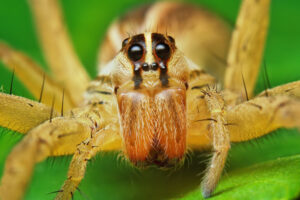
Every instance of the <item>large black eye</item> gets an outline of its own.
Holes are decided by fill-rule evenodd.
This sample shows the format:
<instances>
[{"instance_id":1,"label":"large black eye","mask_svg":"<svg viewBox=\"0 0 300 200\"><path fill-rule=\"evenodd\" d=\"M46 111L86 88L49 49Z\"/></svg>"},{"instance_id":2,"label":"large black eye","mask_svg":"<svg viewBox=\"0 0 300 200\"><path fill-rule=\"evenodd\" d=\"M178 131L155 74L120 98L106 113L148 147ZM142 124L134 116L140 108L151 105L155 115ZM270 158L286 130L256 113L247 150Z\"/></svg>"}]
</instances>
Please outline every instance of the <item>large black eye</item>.
<instances>
[{"instance_id":1,"label":"large black eye","mask_svg":"<svg viewBox=\"0 0 300 200\"><path fill-rule=\"evenodd\" d=\"M159 58L163 60L167 60L170 56L170 48L167 44L163 43L158 43L160 44L157 44L155 48L156 54Z\"/></svg>"},{"instance_id":2,"label":"large black eye","mask_svg":"<svg viewBox=\"0 0 300 200\"><path fill-rule=\"evenodd\" d=\"M141 59L143 55L143 47L141 45L137 44L133 44L128 50L128 54L129 58L133 61L137 61Z\"/></svg>"}]
</instances>

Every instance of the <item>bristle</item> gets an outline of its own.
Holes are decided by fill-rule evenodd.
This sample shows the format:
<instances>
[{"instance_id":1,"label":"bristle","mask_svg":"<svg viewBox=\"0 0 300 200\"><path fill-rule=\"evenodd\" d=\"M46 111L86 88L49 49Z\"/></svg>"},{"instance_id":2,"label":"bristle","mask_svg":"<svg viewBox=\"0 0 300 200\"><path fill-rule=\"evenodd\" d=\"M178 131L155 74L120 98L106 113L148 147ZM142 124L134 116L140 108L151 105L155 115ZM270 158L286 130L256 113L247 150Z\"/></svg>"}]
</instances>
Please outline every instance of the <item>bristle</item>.
<instances>
[{"instance_id":1,"label":"bristle","mask_svg":"<svg viewBox=\"0 0 300 200\"><path fill-rule=\"evenodd\" d=\"M53 97L51 109L50 114L50 124L52 122L53 114L54 106L55 98L55 94Z\"/></svg>"},{"instance_id":2,"label":"bristle","mask_svg":"<svg viewBox=\"0 0 300 200\"><path fill-rule=\"evenodd\" d=\"M196 120L195 122L208 121L212 121L217 122L217 120L211 118L208 118L204 119Z\"/></svg>"},{"instance_id":3,"label":"bristle","mask_svg":"<svg viewBox=\"0 0 300 200\"><path fill-rule=\"evenodd\" d=\"M13 85L14 78L15 70L16 69L13 69L11 80L10 86L10 90L9 94L12 95Z\"/></svg>"},{"instance_id":4,"label":"bristle","mask_svg":"<svg viewBox=\"0 0 300 200\"><path fill-rule=\"evenodd\" d=\"M247 90L246 85L244 78L243 73L241 74L242 76L242 80L245 92L247 102L248 100L249 102L249 98Z\"/></svg>"},{"instance_id":5,"label":"bristle","mask_svg":"<svg viewBox=\"0 0 300 200\"><path fill-rule=\"evenodd\" d=\"M268 88L271 88L271 86L268 74L266 65L266 61L264 59L264 69L267 83Z\"/></svg>"},{"instance_id":6,"label":"bristle","mask_svg":"<svg viewBox=\"0 0 300 200\"><path fill-rule=\"evenodd\" d=\"M76 187L77 190L84 199L89 199L86 194L82 192L79 188L80 187Z\"/></svg>"},{"instance_id":7,"label":"bristle","mask_svg":"<svg viewBox=\"0 0 300 200\"><path fill-rule=\"evenodd\" d=\"M61 113L62 118L64 114L64 88L63 90L62 96L62 100Z\"/></svg>"},{"instance_id":8,"label":"bristle","mask_svg":"<svg viewBox=\"0 0 300 200\"><path fill-rule=\"evenodd\" d=\"M73 132L69 133L58 135L58 138L66 137L67 136L71 136L75 134L78 134L78 132Z\"/></svg>"},{"instance_id":9,"label":"bristle","mask_svg":"<svg viewBox=\"0 0 300 200\"><path fill-rule=\"evenodd\" d=\"M167 37L168 33L168 26L166 26L165 34Z\"/></svg>"},{"instance_id":10,"label":"bristle","mask_svg":"<svg viewBox=\"0 0 300 200\"><path fill-rule=\"evenodd\" d=\"M225 126L239 126L235 123L227 123L225 124L223 125Z\"/></svg>"},{"instance_id":11,"label":"bristle","mask_svg":"<svg viewBox=\"0 0 300 200\"><path fill-rule=\"evenodd\" d=\"M46 194L53 194L63 192L63 190L58 190L56 191L54 191Z\"/></svg>"},{"instance_id":12,"label":"bristle","mask_svg":"<svg viewBox=\"0 0 300 200\"><path fill-rule=\"evenodd\" d=\"M267 98L269 96L268 91L268 90L270 87L271 86L270 83L267 72L266 67L266 63L264 60L264 68L263 79L265 90L265 94Z\"/></svg>"},{"instance_id":13,"label":"bristle","mask_svg":"<svg viewBox=\"0 0 300 200\"><path fill-rule=\"evenodd\" d=\"M43 93L45 81L45 72L43 75L43 79L41 89L39 100L40 103L42 100Z\"/></svg>"}]
</instances>

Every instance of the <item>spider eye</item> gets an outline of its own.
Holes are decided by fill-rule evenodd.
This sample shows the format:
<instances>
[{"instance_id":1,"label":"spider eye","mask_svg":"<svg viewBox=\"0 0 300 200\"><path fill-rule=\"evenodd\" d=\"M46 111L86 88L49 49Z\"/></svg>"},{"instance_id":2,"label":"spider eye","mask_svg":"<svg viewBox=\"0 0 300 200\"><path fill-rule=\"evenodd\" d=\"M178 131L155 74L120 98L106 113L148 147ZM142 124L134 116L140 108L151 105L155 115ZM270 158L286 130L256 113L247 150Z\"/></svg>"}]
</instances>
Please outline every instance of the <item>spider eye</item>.
<instances>
[{"instance_id":1,"label":"spider eye","mask_svg":"<svg viewBox=\"0 0 300 200\"><path fill-rule=\"evenodd\" d=\"M128 44L129 40L129 38L125 38L127 39L124 39L122 43L122 47L124 47Z\"/></svg>"},{"instance_id":2,"label":"spider eye","mask_svg":"<svg viewBox=\"0 0 300 200\"><path fill-rule=\"evenodd\" d=\"M175 43L175 40L172 36L168 36L169 41L173 43Z\"/></svg>"},{"instance_id":3,"label":"spider eye","mask_svg":"<svg viewBox=\"0 0 300 200\"><path fill-rule=\"evenodd\" d=\"M167 44L163 43L160 43L156 45L155 50L156 54L159 58L163 60L167 60L170 56L170 48Z\"/></svg>"},{"instance_id":4,"label":"spider eye","mask_svg":"<svg viewBox=\"0 0 300 200\"><path fill-rule=\"evenodd\" d=\"M137 44L133 44L128 50L128 54L129 58L133 61L137 61L141 59L143 55L144 51L143 53L143 47L141 45Z\"/></svg>"}]
</instances>

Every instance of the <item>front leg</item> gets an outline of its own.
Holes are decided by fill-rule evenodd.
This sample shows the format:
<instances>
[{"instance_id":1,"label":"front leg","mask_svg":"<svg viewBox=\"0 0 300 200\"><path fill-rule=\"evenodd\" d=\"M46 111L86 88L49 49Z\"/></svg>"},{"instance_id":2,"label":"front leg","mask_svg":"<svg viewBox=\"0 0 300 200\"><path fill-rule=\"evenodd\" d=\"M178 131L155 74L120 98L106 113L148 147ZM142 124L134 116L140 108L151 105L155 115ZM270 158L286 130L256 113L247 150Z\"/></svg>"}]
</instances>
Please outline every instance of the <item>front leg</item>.
<instances>
[{"instance_id":1,"label":"front leg","mask_svg":"<svg viewBox=\"0 0 300 200\"><path fill-rule=\"evenodd\" d=\"M235 124L232 126L228 126L230 132L230 136L231 142L240 142L249 140L260 137L269 133L279 128L296 128L300 129L300 102L299 98L295 98L287 96L281 95L276 96L262 97L257 97L251 100L238 105L227 111L226 118L230 124Z\"/></svg>"},{"instance_id":2,"label":"front leg","mask_svg":"<svg viewBox=\"0 0 300 200\"><path fill-rule=\"evenodd\" d=\"M17 146L11 152L6 161L4 170L0 186L0 200L16 200L21 199L25 191L33 171L35 164L52 155L60 155L73 153L76 147L76 144L78 144L90 135L90 125L82 121L75 119L56 118L51 121L48 121L31 130Z\"/></svg>"},{"instance_id":3,"label":"front leg","mask_svg":"<svg viewBox=\"0 0 300 200\"><path fill-rule=\"evenodd\" d=\"M212 144L214 152L206 173L202 182L202 193L205 198L209 197L214 190L219 180L223 170L230 147L230 141L229 134L228 130L226 126L227 123L224 117L225 106L223 98L216 90L217 89L208 87L208 89L202 92L205 94L204 98L206 102L208 109L210 113L210 117L209 120L211 121L209 134L212 139Z\"/></svg>"},{"instance_id":4,"label":"front leg","mask_svg":"<svg viewBox=\"0 0 300 200\"><path fill-rule=\"evenodd\" d=\"M62 187L59 191L55 199L56 200L68 200L74 197L73 196L73 195L81 181L84 177L88 161L99 151L100 151L102 146L104 142L109 140L109 139L113 135L109 133L106 129L110 131L111 127L106 126L108 127L104 127L97 131L93 131L91 134L91 137L80 143L77 147L77 149L72 159L69 169L67 177L67 179L64 183Z\"/></svg>"}]
</instances>

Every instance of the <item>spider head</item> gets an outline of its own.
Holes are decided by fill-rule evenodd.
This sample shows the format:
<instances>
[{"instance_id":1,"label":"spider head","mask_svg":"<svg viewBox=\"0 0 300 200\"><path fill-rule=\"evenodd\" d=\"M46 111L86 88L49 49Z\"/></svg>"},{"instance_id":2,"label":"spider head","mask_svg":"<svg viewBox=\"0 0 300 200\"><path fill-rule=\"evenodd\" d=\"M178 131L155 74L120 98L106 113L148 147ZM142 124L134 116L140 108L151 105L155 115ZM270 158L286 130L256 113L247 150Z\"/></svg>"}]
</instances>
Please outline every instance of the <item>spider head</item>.
<instances>
[{"instance_id":1,"label":"spider head","mask_svg":"<svg viewBox=\"0 0 300 200\"><path fill-rule=\"evenodd\" d=\"M138 165L142 163L144 165L153 164L161 166L167 166L175 164L183 158L186 148L186 95L188 76L188 68L184 55L175 47L175 41L172 37L156 33L145 33L134 36L123 41L122 49L116 57L112 77L118 104L125 153L131 162Z\"/></svg>"},{"instance_id":2,"label":"spider head","mask_svg":"<svg viewBox=\"0 0 300 200\"><path fill-rule=\"evenodd\" d=\"M126 85L126 88L137 89L141 89L166 88L174 86L179 86L186 87L188 76L188 68L184 56L176 47L174 38L173 37L157 33L146 33L133 36L124 40L122 44L122 48L116 58L117 62L113 72L113 81L117 86Z\"/></svg>"}]
</instances>

